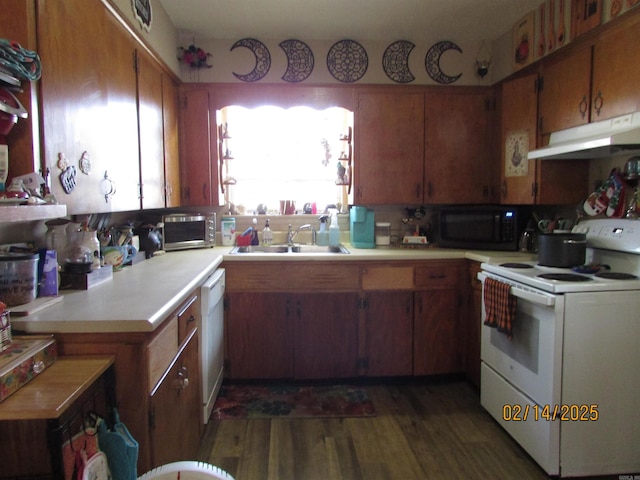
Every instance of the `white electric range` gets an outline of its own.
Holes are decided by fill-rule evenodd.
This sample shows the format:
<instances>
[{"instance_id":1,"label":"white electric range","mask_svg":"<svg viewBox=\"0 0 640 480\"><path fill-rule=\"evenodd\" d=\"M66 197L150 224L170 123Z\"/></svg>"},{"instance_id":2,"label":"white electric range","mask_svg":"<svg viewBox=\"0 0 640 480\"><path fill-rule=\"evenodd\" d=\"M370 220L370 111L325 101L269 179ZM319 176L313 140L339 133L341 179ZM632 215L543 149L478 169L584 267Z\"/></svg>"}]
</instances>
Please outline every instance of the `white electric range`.
<instances>
[{"instance_id":1,"label":"white electric range","mask_svg":"<svg viewBox=\"0 0 640 480\"><path fill-rule=\"evenodd\" d=\"M511 285L510 293L517 300L512 339L488 326L482 326L481 357L481 403L549 475L576 476L640 473L640 410L636 407L640 394L640 237L640 221L621 219L586 219L573 228L573 233L585 233L587 238L586 263L604 266L596 273L581 273L574 270L541 266L534 262L512 263L491 262L482 264L479 279L492 278Z\"/></svg>"}]
</instances>

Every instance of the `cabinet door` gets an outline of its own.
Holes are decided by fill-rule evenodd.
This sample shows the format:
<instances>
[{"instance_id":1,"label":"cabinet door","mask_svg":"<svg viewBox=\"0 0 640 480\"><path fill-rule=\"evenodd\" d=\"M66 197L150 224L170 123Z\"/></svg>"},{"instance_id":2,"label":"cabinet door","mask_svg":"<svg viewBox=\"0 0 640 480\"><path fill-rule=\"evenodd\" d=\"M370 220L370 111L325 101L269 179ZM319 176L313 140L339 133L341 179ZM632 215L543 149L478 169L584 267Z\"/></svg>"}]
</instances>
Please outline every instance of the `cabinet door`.
<instances>
[{"instance_id":1,"label":"cabinet door","mask_svg":"<svg viewBox=\"0 0 640 480\"><path fill-rule=\"evenodd\" d=\"M204 206L214 205L213 195L217 190L217 170L215 162L217 155L212 155L212 141L216 140L216 134L211 129L216 127L210 115L209 100L209 92L205 90L188 90L181 93L180 118L180 146L182 167L181 174L181 199L183 205Z\"/></svg>"},{"instance_id":2,"label":"cabinet door","mask_svg":"<svg viewBox=\"0 0 640 480\"><path fill-rule=\"evenodd\" d=\"M189 458L196 458L200 442L200 429L201 407L199 372L197 331L193 331L172 365L156 388L152 392L150 398L150 435L152 454L152 466L154 467Z\"/></svg>"},{"instance_id":3,"label":"cabinet door","mask_svg":"<svg viewBox=\"0 0 640 480\"><path fill-rule=\"evenodd\" d=\"M640 89L638 89L638 80L640 76L640 44L637 37L640 26L640 17L637 16L622 28L607 32L599 36L594 47L593 62L593 82L591 112L591 121L597 121L633 112L640 111Z\"/></svg>"},{"instance_id":4,"label":"cabinet door","mask_svg":"<svg viewBox=\"0 0 640 480\"><path fill-rule=\"evenodd\" d=\"M228 377L234 379L272 379L293 377L293 349L294 333L292 321L294 304L285 293L272 293L252 292L250 293L227 293L226 297L225 328L227 341L225 350Z\"/></svg>"},{"instance_id":5,"label":"cabinet door","mask_svg":"<svg viewBox=\"0 0 640 480\"><path fill-rule=\"evenodd\" d=\"M552 61L544 64L541 75L541 85L539 90L540 112L540 133L543 145L548 143L548 135L553 132L588 123L591 81L591 50L587 45L571 51L568 55L563 55Z\"/></svg>"},{"instance_id":6,"label":"cabinet door","mask_svg":"<svg viewBox=\"0 0 640 480\"><path fill-rule=\"evenodd\" d=\"M292 300L295 319L295 379L317 379L353 377L357 375L358 343L358 293L314 293L293 295Z\"/></svg>"},{"instance_id":7,"label":"cabinet door","mask_svg":"<svg viewBox=\"0 0 640 480\"><path fill-rule=\"evenodd\" d=\"M178 131L179 127L178 112L178 88L174 82L165 74L162 75L162 93L164 144L164 193L166 208L175 207L180 206L180 175L179 152L179 144Z\"/></svg>"},{"instance_id":8,"label":"cabinet door","mask_svg":"<svg viewBox=\"0 0 640 480\"><path fill-rule=\"evenodd\" d=\"M43 156L52 176L52 191L60 203L66 204L69 214L90 213L139 209L139 151L133 40L130 36L100 2L80 0L37 1L38 52L41 58L44 74L40 82L42 102L41 118L43 126ZM65 167L59 160L62 154L70 168L77 169L75 189L68 194L64 190L59 178ZM82 174L78 166L85 151L90 161L90 171ZM115 193L106 202L105 190ZM104 182L105 171L112 183Z\"/></svg>"},{"instance_id":9,"label":"cabinet door","mask_svg":"<svg viewBox=\"0 0 640 480\"><path fill-rule=\"evenodd\" d=\"M494 154L495 144L492 140L491 132L494 125L495 104L493 94L471 92L469 93L430 93L425 95L425 187L424 200L429 203L444 204L486 203L492 201L492 193L495 192L499 177Z\"/></svg>"},{"instance_id":10,"label":"cabinet door","mask_svg":"<svg viewBox=\"0 0 640 480\"><path fill-rule=\"evenodd\" d=\"M19 120L14 126L10 134L6 139L10 156L8 178L11 179L17 176L37 171L41 168L39 154L40 147L38 136L38 116L33 113L40 107L37 103L39 82L22 82L21 91L12 92L30 114L28 118ZM17 42L24 48L37 51L35 32L35 0L3 0L0 10L0 38L8 39Z\"/></svg>"},{"instance_id":11,"label":"cabinet door","mask_svg":"<svg viewBox=\"0 0 640 480\"><path fill-rule=\"evenodd\" d=\"M465 368L467 378L478 387L480 386L480 348L482 304L482 282L478 280L477 275L480 271L480 262L468 261L468 267L470 284L469 297L467 304L469 307L465 317L465 337L466 341Z\"/></svg>"},{"instance_id":12,"label":"cabinet door","mask_svg":"<svg viewBox=\"0 0 640 480\"><path fill-rule=\"evenodd\" d=\"M447 374L463 371L461 349L464 344L459 323L459 295L457 289L415 291L414 340L414 375Z\"/></svg>"},{"instance_id":13,"label":"cabinet door","mask_svg":"<svg viewBox=\"0 0 640 480\"><path fill-rule=\"evenodd\" d=\"M537 115L536 74L531 74L504 83L502 89L502 124L501 161L501 204L533 204L535 200L535 184L536 162L531 162L526 159L527 150L533 150L536 145L536 121Z\"/></svg>"},{"instance_id":14,"label":"cabinet door","mask_svg":"<svg viewBox=\"0 0 640 480\"><path fill-rule=\"evenodd\" d=\"M355 120L355 150L354 155L355 203L368 205L377 204L414 204L423 202L424 127L424 94L402 93L360 93Z\"/></svg>"},{"instance_id":15,"label":"cabinet door","mask_svg":"<svg viewBox=\"0 0 640 480\"><path fill-rule=\"evenodd\" d=\"M404 376L411 375L413 371L413 291L392 292L388 291L367 292L364 298L364 350L362 354L365 374L369 376Z\"/></svg>"},{"instance_id":16,"label":"cabinet door","mask_svg":"<svg viewBox=\"0 0 640 480\"><path fill-rule=\"evenodd\" d=\"M164 141L163 108L162 73L149 56L138 50L137 55L138 107L138 115L140 142L141 201L142 208L161 208L165 207L164 196Z\"/></svg>"}]
</instances>

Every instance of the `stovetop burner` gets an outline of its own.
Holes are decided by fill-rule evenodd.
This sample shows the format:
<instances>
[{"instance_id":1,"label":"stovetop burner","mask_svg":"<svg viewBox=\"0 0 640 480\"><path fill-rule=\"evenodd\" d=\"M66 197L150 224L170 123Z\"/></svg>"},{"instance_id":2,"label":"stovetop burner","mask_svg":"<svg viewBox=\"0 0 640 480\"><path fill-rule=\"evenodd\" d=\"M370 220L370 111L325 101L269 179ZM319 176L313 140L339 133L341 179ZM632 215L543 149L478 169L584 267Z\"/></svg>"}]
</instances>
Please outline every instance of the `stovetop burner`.
<instances>
[{"instance_id":1,"label":"stovetop burner","mask_svg":"<svg viewBox=\"0 0 640 480\"><path fill-rule=\"evenodd\" d=\"M627 273L615 272L606 271L604 272L596 273L595 276L601 278L605 279L622 280L634 280L639 278L635 275Z\"/></svg>"},{"instance_id":2,"label":"stovetop burner","mask_svg":"<svg viewBox=\"0 0 640 480\"><path fill-rule=\"evenodd\" d=\"M591 278L581 275L569 273L546 273L544 274L537 275L537 277L549 280L565 281L570 282L575 282L590 281Z\"/></svg>"},{"instance_id":3,"label":"stovetop burner","mask_svg":"<svg viewBox=\"0 0 640 480\"><path fill-rule=\"evenodd\" d=\"M523 269L527 269L534 268L534 266L529 264L513 262L511 263L504 263L500 264L501 267L510 268Z\"/></svg>"}]
</instances>

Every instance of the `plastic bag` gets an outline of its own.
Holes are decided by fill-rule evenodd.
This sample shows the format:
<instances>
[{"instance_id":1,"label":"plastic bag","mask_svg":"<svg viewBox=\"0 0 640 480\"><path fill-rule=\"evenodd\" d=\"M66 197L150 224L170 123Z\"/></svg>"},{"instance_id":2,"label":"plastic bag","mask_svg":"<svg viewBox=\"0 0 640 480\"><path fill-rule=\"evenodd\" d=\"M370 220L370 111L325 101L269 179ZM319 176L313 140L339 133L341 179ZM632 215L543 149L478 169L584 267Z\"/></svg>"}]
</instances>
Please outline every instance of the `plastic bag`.
<instances>
[{"instance_id":1,"label":"plastic bag","mask_svg":"<svg viewBox=\"0 0 640 480\"><path fill-rule=\"evenodd\" d=\"M131 435L126 427L120 420L118 411L114 408L114 417L115 421L113 429L109 430L103 419L98 423L98 446L100 450L106 454L109 467L113 480L137 480L137 475L138 443Z\"/></svg>"}]
</instances>

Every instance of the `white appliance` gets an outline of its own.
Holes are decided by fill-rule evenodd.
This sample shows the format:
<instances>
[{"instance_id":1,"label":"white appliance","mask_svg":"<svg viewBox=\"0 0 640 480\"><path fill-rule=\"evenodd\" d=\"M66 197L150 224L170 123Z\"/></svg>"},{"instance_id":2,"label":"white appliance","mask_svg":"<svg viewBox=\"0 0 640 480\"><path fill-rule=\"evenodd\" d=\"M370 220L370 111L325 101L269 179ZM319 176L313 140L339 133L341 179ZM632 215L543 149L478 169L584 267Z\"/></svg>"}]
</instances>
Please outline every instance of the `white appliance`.
<instances>
[{"instance_id":1,"label":"white appliance","mask_svg":"<svg viewBox=\"0 0 640 480\"><path fill-rule=\"evenodd\" d=\"M200 290L201 296L201 310L199 330L199 342L201 366L202 384L203 422L208 423L214 404L222 383L223 377L224 347L224 314L223 309L225 286L225 269L217 269L212 274L202 285Z\"/></svg>"},{"instance_id":2,"label":"white appliance","mask_svg":"<svg viewBox=\"0 0 640 480\"><path fill-rule=\"evenodd\" d=\"M485 278L492 278L511 285L510 294L516 297L517 304L511 340L503 333L484 325L485 310L483 302L483 321L481 339L481 404L548 474L562 477L640 473L640 410L637 406L640 395L640 260L640 221L623 219L589 219L579 223L572 231L587 234L587 263L609 265L611 269L592 274L576 273L571 269L543 267L534 262L514 263L483 263L478 277L485 283Z\"/></svg>"}]
</instances>

